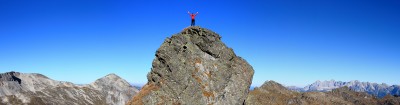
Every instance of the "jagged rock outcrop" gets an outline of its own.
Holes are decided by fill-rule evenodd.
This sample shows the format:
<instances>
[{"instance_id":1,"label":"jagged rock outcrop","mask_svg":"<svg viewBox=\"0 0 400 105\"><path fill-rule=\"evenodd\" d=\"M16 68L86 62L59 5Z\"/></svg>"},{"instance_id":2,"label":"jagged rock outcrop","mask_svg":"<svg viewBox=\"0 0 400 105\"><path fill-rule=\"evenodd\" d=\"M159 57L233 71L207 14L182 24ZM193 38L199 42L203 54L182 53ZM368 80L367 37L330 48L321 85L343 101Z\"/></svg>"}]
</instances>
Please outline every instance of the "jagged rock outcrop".
<instances>
[{"instance_id":1,"label":"jagged rock outcrop","mask_svg":"<svg viewBox=\"0 0 400 105\"><path fill-rule=\"evenodd\" d=\"M0 74L0 104L15 105L27 104L32 105L93 105L91 104L100 105L124 105L128 100L132 98L134 94L139 91L133 87L127 82L114 74L110 74L104 77L97 80L91 84L87 85L76 85L72 83L68 82L60 81L53 80L41 74L12 72L9 72Z\"/></svg>"},{"instance_id":2,"label":"jagged rock outcrop","mask_svg":"<svg viewBox=\"0 0 400 105\"><path fill-rule=\"evenodd\" d=\"M229 48L221 41L221 37L216 33L204 28L196 27L188 27L181 32L172 36L171 38L167 38L161 46L156 52L156 58L153 60L151 72L147 74L148 82L133 99L129 104L131 105L142 104L150 105L161 104L197 104L232 105L243 104L246 97L247 96L254 72L251 66L243 59L237 56L236 55L231 48Z\"/></svg>"},{"instance_id":3,"label":"jagged rock outcrop","mask_svg":"<svg viewBox=\"0 0 400 105\"><path fill-rule=\"evenodd\" d=\"M280 84L273 81L269 81L264 83L261 87L257 88L250 92L246 101L246 105L400 105L400 98L389 95L382 99L380 99L374 96L364 92L357 92L348 87L343 87L334 89L328 92L306 92L302 93L290 90Z\"/></svg>"}]
</instances>

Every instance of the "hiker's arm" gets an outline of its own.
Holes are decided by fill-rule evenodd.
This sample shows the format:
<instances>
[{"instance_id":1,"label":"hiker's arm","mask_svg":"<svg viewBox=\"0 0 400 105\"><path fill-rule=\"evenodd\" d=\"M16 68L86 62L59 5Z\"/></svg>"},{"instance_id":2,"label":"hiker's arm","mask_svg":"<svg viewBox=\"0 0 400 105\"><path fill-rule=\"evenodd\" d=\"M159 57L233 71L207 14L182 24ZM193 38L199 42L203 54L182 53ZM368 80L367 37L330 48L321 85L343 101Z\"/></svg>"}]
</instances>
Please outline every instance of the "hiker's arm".
<instances>
[{"instance_id":1,"label":"hiker's arm","mask_svg":"<svg viewBox=\"0 0 400 105\"><path fill-rule=\"evenodd\" d=\"M197 11L195 15L199 14L198 13Z\"/></svg>"},{"instance_id":2,"label":"hiker's arm","mask_svg":"<svg viewBox=\"0 0 400 105\"><path fill-rule=\"evenodd\" d=\"M187 13L190 14L189 10Z\"/></svg>"}]
</instances>

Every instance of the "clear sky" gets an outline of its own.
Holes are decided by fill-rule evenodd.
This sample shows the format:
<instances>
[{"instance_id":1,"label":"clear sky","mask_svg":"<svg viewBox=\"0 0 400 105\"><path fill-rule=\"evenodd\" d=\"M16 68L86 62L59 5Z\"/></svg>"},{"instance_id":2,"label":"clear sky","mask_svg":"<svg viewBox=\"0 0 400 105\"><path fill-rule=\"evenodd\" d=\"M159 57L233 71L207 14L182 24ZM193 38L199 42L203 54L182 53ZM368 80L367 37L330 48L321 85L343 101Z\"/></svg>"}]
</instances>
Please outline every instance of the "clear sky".
<instances>
[{"instance_id":1,"label":"clear sky","mask_svg":"<svg viewBox=\"0 0 400 105\"><path fill-rule=\"evenodd\" d=\"M196 19L197 25L213 30L222 36L222 40L240 56L247 60L254 68L253 86L257 86L268 80L273 80L286 85L304 86L318 80L335 80L346 81L355 80L393 84L399 84L400 60L400 0L241 0L137 0L41 0L0 0L0 72L15 71L27 73L40 73L56 80L69 81L80 84L92 82L97 79L110 73L115 73L130 82L137 84L143 84L147 82L146 76L149 71L157 49L165 38L179 32L184 28L190 25L190 18L186 11L200 12Z\"/></svg>"}]
</instances>

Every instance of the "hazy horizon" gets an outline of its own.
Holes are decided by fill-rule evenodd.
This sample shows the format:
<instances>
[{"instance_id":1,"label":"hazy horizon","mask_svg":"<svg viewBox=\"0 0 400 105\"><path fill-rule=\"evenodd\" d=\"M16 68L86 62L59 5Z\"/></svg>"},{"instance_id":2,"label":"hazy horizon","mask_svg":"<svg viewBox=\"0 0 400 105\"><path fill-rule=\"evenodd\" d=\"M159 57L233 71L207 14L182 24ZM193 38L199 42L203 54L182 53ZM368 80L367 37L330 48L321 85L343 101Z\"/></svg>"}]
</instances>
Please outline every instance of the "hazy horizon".
<instances>
[{"instance_id":1,"label":"hazy horizon","mask_svg":"<svg viewBox=\"0 0 400 105\"><path fill-rule=\"evenodd\" d=\"M190 18L187 11L200 13L196 18L196 25L212 30L222 36L222 41L238 55L246 60L255 70L252 86L259 86L267 80L273 80L279 83L290 86L304 86L319 80L349 81L354 80L395 85L400 83L397 78L400 67L400 1L396 0L374 1L341 0L271 1L258 0L238 1L179 0L159 1L149 1L136 0L132 1L106 0L95 1L89 0L81 1L77 0L55 1L50 0L30 1L20 1L6 0L0 2L0 72L15 71L25 73L39 73L47 76L55 80L67 81L79 84L89 83L110 73L114 73L132 83L145 84L157 49L166 38L179 32L190 25Z\"/></svg>"}]
</instances>

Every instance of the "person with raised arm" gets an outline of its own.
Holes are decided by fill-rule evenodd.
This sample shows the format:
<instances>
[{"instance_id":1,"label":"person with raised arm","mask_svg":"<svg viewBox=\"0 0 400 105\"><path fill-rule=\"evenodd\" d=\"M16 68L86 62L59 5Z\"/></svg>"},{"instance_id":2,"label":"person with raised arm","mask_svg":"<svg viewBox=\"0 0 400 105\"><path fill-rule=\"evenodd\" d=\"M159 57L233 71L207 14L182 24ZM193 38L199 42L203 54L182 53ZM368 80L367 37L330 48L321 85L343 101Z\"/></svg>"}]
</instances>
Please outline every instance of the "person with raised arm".
<instances>
[{"instance_id":1,"label":"person with raised arm","mask_svg":"<svg viewBox=\"0 0 400 105\"><path fill-rule=\"evenodd\" d=\"M188 13L191 17L191 26L195 26L195 17L198 13L199 12L194 13L190 13L188 10Z\"/></svg>"}]
</instances>

